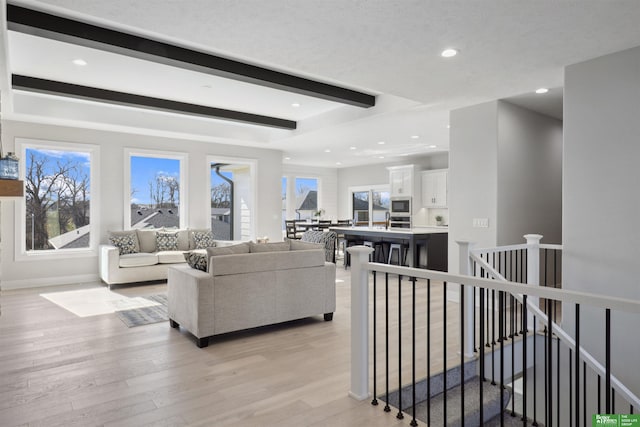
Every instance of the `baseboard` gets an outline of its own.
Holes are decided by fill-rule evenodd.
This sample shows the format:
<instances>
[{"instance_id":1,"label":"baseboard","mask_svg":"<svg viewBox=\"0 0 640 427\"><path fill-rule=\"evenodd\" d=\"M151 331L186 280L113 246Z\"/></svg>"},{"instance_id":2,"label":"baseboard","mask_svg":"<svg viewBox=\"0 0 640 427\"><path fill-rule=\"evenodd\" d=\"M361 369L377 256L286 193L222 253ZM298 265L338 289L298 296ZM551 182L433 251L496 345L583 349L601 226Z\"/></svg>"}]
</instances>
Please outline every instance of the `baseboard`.
<instances>
[{"instance_id":1,"label":"baseboard","mask_svg":"<svg viewBox=\"0 0 640 427\"><path fill-rule=\"evenodd\" d=\"M55 277L29 279L11 280L2 280L0 284L2 290L22 289L55 286L70 284L85 283L100 282L99 276L96 274L87 274L85 275L59 276Z\"/></svg>"}]
</instances>

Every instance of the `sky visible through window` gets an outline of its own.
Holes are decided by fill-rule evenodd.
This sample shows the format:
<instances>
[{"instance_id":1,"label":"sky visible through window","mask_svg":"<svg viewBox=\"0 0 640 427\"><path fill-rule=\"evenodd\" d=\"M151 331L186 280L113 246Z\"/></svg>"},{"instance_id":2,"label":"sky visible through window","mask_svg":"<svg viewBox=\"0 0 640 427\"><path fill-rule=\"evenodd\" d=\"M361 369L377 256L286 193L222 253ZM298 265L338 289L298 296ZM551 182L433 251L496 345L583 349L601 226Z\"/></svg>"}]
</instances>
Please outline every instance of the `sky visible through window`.
<instances>
[{"instance_id":1,"label":"sky visible through window","mask_svg":"<svg viewBox=\"0 0 640 427\"><path fill-rule=\"evenodd\" d=\"M146 205L152 204L149 188L149 182L154 181L157 175L165 175L179 180L180 176L180 161L177 159L172 159L138 156L131 156L131 203Z\"/></svg>"}]
</instances>

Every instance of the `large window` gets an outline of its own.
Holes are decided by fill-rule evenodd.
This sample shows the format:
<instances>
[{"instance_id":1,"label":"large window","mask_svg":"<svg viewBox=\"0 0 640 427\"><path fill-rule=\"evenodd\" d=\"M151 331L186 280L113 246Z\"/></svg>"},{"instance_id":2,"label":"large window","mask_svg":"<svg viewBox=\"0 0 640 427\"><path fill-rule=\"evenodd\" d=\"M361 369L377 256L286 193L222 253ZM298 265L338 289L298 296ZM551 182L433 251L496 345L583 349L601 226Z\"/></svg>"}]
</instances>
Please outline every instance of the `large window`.
<instances>
[{"instance_id":1,"label":"large window","mask_svg":"<svg viewBox=\"0 0 640 427\"><path fill-rule=\"evenodd\" d=\"M232 214L233 203L234 175L232 170L225 170L226 165L215 163L211 163L211 228L216 239L225 240L233 240L234 234L234 217Z\"/></svg>"},{"instance_id":2,"label":"large window","mask_svg":"<svg viewBox=\"0 0 640 427\"><path fill-rule=\"evenodd\" d=\"M185 160L184 156L177 154L166 154L150 152L129 152L129 186L128 191L129 197L128 222L131 228L138 228L183 227L185 207L181 201L181 195L183 191L183 164Z\"/></svg>"},{"instance_id":3,"label":"large window","mask_svg":"<svg viewBox=\"0 0 640 427\"><path fill-rule=\"evenodd\" d=\"M95 232L91 234L97 223L94 212L98 212L92 200L94 184L92 177L94 170L96 147L76 144L29 142L19 143L24 160L24 178L25 182L23 251L29 253L47 253L63 251L88 249L92 247Z\"/></svg>"},{"instance_id":4,"label":"large window","mask_svg":"<svg viewBox=\"0 0 640 427\"><path fill-rule=\"evenodd\" d=\"M296 178L295 181L296 211L298 219L304 219L315 218L317 212L321 209L318 205L318 179L314 178Z\"/></svg>"}]
</instances>

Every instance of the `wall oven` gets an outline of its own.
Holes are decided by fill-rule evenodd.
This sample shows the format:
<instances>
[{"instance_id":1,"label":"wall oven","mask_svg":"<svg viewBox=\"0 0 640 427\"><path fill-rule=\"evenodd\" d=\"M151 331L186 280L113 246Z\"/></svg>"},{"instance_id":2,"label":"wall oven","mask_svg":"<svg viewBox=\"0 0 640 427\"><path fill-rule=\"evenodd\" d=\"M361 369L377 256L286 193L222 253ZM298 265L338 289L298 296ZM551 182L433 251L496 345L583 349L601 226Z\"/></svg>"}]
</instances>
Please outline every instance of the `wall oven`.
<instances>
[{"instance_id":1,"label":"wall oven","mask_svg":"<svg viewBox=\"0 0 640 427\"><path fill-rule=\"evenodd\" d=\"M390 201L391 203L389 227L392 228L412 228L412 215L411 197L392 197Z\"/></svg>"}]
</instances>

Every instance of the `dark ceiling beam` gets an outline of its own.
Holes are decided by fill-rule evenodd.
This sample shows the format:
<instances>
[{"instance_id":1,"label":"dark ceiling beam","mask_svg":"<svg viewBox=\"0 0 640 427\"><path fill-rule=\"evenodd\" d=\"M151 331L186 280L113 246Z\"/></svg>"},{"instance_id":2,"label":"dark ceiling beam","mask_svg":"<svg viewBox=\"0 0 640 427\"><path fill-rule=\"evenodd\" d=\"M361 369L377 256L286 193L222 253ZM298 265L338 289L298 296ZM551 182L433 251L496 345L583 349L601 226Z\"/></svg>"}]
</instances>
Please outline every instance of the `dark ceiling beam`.
<instances>
[{"instance_id":1,"label":"dark ceiling beam","mask_svg":"<svg viewBox=\"0 0 640 427\"><path fill-rule=\"evenodd\" d=\"M365 108L375 106L375 96L345 88L281 72L202 52L86 23L15 5L7 4L8 29L20 32L107 51L200 72L224 77L332 101Z\"/></svg>"},{"instance_id":2,"label":"dark ceiling beam","mask_svg":"<svg viewBox=\"0 0 640 427\"><path fill-rule=\"evenodd\" d=\"M162 111L202 116L218 119L256 125L292 130L296 129L296 122L284 119L193 104L157 98L73 84L20 75L12 75L12 89L70 97L113 104L144 108Z\"/></svg>"}]
</instances>

